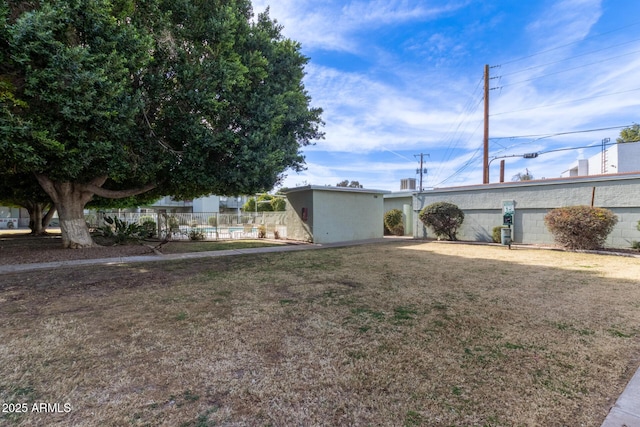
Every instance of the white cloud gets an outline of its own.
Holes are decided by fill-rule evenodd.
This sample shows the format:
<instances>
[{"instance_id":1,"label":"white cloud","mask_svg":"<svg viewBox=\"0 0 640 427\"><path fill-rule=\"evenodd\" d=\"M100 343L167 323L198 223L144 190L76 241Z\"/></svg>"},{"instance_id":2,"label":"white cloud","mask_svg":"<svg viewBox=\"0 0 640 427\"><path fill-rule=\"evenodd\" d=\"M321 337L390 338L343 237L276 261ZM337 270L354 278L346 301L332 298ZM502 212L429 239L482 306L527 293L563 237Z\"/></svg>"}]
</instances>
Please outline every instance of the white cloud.
<instances>
[{"instance_id":1,"label":"white cloud","mask_svg":"<svg viewBox=\"0 0 640 427\"><path fill-rule=\"evenodd\" d=\"M598 20L602 14L601 0L562 0L564 1L549 2L550 6L547 10L540 18L532 22L527 28L528 31L538 47L546 49L568 44L577 41L581 40L588 35L592 27Z\"/></svg>"},{"instance_id":2,"label":"white cloud","mask_svg":"<svg viewBox=\"0 0 640 427\"><path fill-rule=\"evenodd\" d=\"M452 2L448 1L432 2L434 6L425 6L424 2L416 0L378 0L345 2L333 0L326 0L322 2L307 0L253 0L254 12L260 12L269 7L271 16L284 26L284 35L302 43L303 47L310 49L319 48L329 50L359 53L367 40L366 36L360 39L353 35L360 33L366 33L386 25L395 25L410 21L424 21L434 19L440 15L450 13L465 6L469 1Z\"/></svg>"},{"instance_id":3,"label":"white cloud","mask_svg":"<svg viewBox=\"0 0 640 427\"><path fill-rule=\"evenodd\" d=\"M390 160L381 159L386 150L406 152L430 152L428 185L433 185L455 174L444 186L481 182L481 153L476 150L482 145L482 92L477 85L482 69L470 70L478 45L490 51L487 31L498 21L505 22L510 16L499 12L491 22L470 23L463 34L443 26L430 26L400 41L400 46L364 45L366 32L403 22L428 22L469 4L460 2L447 9L444 1L429 8L419 1L381 0L341 2L333 0L322 2L281 0L271 7L271 15L285 26L284 34L303 43L303 48L349 52L366 60L366 66L340 69L314 63L308 64L305 84L315 105L324 109L326 139L305 150L310 154L323 152L344 154L348 161L310 161L306 173L288 178L290 185L304 181L319 185L332 184L345 179L361 180L368 188L398 189L400 178L413 177L415 164L401 163L390 153ZM517 34L517 38L528 37L522 51L511 50L513 54L525 59L492 71L492 76L504 75L501 81L491 81L503 89L491 92L490 137L544 134L627 124L637 111L638 92L615 93L639 88L640 58L632 54L618 60L604 61L608 57L640 50L640 43L625 44L623 48L606 48L617 44L614 37L594 37L594 29L603 13L601 0L547 1L548 6ZM544 151L550 147L586 145L607 136L616 138L618 130L551 138L492 142L491 155ZM528 162L519 158L507 159L507 179L528 167L536 177L555 178L575 160L576 152L547 153ZM267 6L268 0L253 1L257 11ZM498 181L496 160L492 165L492 181ZM479 40L467 37L473 33ZM453 63L462 65L447 69Z\"/></svg>"}]
</instances>

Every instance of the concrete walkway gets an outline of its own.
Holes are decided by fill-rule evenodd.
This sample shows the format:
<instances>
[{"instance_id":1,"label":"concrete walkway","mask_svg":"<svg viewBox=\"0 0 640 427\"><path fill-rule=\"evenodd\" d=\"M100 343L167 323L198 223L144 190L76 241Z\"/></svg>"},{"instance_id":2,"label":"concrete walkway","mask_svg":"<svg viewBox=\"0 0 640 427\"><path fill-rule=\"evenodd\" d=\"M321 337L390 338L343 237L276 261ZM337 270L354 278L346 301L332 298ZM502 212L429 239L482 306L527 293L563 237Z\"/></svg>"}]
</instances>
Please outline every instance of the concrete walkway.
<instances>
[{"instance_id":1,"label":"concrete walkway","mask_svg":"<svg viewBox=\"0 0 640 427\"><path fill-rule=\"evenodd\" d=\"M277 252L286 252L336 247L344 247L375 243L381 243L397 241L413 241L412 237L391 237L385 238L326 244L308 244L282 245L259 248L253 248L199 252L175 254L151 255L74 260L40 263L5 265L0 265L0 274L4 274L74 266L107 265L130 264L130 263L168 261L174 260L218 257Z\"/></svg>"},{"instance_id":2,"label":"concrete walkway","mask_svg":"<svg viewBox=\"0 0 640 427\"><path fill-rule=\"evenodd\" d=\"M640 369L638 369L610 411L601 427L636 427L640 426Z\"/></svg>"},{"instance_id":3,"label":"concrete walkway","mask_svg":"<svg viewBox=\"0 0 640 427\"><path fill-rule=\"evenodd\" d=\"M7 274L46 269L53 269L61 267L99 265L113 265L143 262L150 262L230 256L253 254L310 250L334 247L341 247L354 246L373 243L414 240L410 237L386 237L388 238L328 244L305 244L231 250L226 250L177 254L137 256L114 258L92 259L66 261L32 264L0 265L0 274ZM605 419L601 427L640 427L640 367L627 385Z\"/></svg>"}]
</instances>

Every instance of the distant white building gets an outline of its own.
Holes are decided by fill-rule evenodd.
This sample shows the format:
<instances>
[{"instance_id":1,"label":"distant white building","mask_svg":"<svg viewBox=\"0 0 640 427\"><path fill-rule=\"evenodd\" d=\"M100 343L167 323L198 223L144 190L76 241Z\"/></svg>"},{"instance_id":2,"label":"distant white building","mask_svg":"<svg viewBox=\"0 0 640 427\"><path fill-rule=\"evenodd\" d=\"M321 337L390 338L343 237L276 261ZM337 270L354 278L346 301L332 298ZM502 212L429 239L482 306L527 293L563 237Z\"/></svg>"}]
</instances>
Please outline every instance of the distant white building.
<instances>
[{"instance_id":1,"label":"distant white building","mask_svg":"<svg viewBox=\"0 0 640 427\"><path fill-rule=\"evenodd\" d=\"M239 210L252 196L223 196L212 195L190 200L176 200L169 196L165 196L148 207L155 210L160 209L164 209L168 212L181 213L220 213Z\"/></svg>"},{"instance_id":2,"label":"distant white building","mask_svg":"<svg viewBox=\"0 0 640 427\"><path fill-rule=\"evenodd\" d=\"M635 142L631 143L618 143L612 145L595 155L587 159L580 159L569 169L562 173L560 177L570 177L598 175L636 172L640 171L640 142Z\"/></svg>"},{"instance_id":3,"label":"distant white building","mask_svg":"<svg viewBox=\"0 0 640 427\"><path fill-rule=\"evenodd\" d=\"M201 212L215 213L220 212L220 196L213 195L191 200L176 200L169 196L166 196L152 204L149 208L156 209L165 209L169 212L182 212L186 213Z\"/></svg>"}]
</instances>

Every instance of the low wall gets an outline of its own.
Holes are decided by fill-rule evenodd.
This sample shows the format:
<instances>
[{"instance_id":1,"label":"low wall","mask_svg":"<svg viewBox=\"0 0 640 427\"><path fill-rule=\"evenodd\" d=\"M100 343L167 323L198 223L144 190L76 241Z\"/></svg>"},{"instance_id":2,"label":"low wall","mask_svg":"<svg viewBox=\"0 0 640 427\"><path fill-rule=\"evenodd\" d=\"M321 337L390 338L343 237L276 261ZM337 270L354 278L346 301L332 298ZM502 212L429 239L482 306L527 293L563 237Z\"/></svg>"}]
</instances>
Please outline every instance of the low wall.
<instances>
[{"instance_id":1,"label":"low wall","mask_svg":"<svg viewBox=\"0 0 640 427\"><path fill-rule=\"evenodd\" d=\"M417 213L424 207L435 202L453 202L465 212L465 220L458 234L460 240L491 241L492 229L496 226L502 225L502 207L504 201L515 201L515 213L512 238L514 242L544 244L553 242L553 237L544 224L544 217L550 209L575 205L590 205L593 198L593 205L609 209L618 216L618 223L604 244L609 247L630 247L633 240L640 241L640 231L636 230L640 216L640 173L632 174L606 175L585 177L517 182L437 189L419 193L414 196L414 238L427 238L432 233L419 221Z\"/></svg>"}]
</instances>

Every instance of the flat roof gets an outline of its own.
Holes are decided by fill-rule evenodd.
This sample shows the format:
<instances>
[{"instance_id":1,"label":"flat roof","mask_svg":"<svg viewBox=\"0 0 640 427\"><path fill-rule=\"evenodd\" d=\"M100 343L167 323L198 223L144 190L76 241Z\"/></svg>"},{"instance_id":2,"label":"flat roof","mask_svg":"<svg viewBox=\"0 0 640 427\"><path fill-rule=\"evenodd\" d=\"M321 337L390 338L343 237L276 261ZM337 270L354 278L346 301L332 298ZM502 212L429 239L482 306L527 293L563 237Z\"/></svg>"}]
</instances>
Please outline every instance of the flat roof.
<instances>
[{"instance_id":1,"label":"flat roof","mask_svg":"<svg viewBox=\"0 0 640 427\"><path fill-rule=\"evenodd\" d=\"M402 198L411 197L418 192L417 190L413 190L407 191L403 190L401 191L397 191L383 194L385 198Z\"/></svg>"},{"instance_id":2,"label":"flat roof","mask_svg":"<svg viewBox=\"0 0 640 427\"><path fill-rule=\"evenodd\" d=\"M552 178L521 181L515 181L499 183L479 184L451 187L437 187L431 190L422 191L425 193L444 192L459 191L499 189L510 187L520 187L537 186L554 185L570 183L585 183L603 181L616 181L636 179L640 178L640 172L630 172L628 173L602 174L594 175Z\"/></svg>"},{"instance_id":3,"label":"flat roof","mask_svg":"<svg viewBox=\"0 0 640 427\"><path fill-rule=\"evenodd\" d=\"M291 193L306 191L325 191L340 192L351 193L374 194L388 194L392 192L385 190L370 189L362 188L342 187L330 186L310 185L305 186L297 187L292 188L282 191L285 195Z\"/></svg>"}]
</instances>

